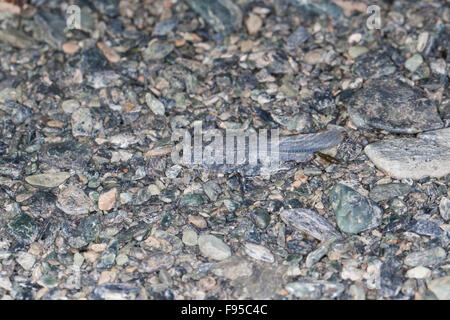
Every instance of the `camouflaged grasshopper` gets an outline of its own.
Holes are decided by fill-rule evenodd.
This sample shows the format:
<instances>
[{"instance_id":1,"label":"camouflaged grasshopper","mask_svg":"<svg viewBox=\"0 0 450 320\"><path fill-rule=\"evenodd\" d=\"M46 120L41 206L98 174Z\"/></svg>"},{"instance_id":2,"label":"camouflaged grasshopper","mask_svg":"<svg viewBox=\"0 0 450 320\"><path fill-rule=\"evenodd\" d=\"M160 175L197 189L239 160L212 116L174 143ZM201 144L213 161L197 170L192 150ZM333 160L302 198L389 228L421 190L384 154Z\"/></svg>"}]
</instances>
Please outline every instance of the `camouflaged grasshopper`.
<instances>
[{"instance_id":1,"label":"camouflaged grasshopper","mask_svg":"<svg viewBox=\"0 0 450 320\"><path fill-rule=\"evenodd\" d=\"M194 140L193 146L190 133L186 130L179 130L172 136L172 140L178 142L183 137L182 143L177 143L172 153L172 162L194 169L206 169L226 174L239 173L243 176L251 176L263 174L272 174L282 170L289 170L295 163L311 161L315 152L333 147L342 141L342 136L338 131L332 130L309 134L301 134L289 136L279 136L279 129L271 129L269 137L266 130L259 130L257 135L255 131L233 130L226 130L225 139L220 130L214 128L202 132L201 123L197 122L194 126ZM182 150L183 156L179 155Z\"/></svg>"}]
</instances>

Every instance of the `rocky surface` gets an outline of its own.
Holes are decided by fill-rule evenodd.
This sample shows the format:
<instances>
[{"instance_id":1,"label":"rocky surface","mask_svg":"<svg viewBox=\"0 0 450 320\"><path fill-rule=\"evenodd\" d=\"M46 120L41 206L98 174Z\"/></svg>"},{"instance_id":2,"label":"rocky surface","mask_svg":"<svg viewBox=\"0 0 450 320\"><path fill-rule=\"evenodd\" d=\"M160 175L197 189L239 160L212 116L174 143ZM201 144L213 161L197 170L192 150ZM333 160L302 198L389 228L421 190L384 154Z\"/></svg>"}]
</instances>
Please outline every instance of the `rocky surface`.
<instances>
[{"instance_id":1,"label":"rocky surface","mask_svg":"<svg viewBox=\"0 0 450 320\"><path fill-rule=\"evenodd\" d=\"M22 11L0 11L0 299L34 300L45 299L209 299L339 299L396 300L449 299L450 242L449 49L450 9L440 1L380 1L381 29L368 28L367 1L240 0L64 1L28 1ZM202 130L242 129L246 134L279 128L284 165L272 171L252 166L186 166L173 160L172 153L180 148L179 132L193 133L195 120L202 122ZM80 25L66 25L68 4L80 6Z\"/></svg>"}]
</instances>

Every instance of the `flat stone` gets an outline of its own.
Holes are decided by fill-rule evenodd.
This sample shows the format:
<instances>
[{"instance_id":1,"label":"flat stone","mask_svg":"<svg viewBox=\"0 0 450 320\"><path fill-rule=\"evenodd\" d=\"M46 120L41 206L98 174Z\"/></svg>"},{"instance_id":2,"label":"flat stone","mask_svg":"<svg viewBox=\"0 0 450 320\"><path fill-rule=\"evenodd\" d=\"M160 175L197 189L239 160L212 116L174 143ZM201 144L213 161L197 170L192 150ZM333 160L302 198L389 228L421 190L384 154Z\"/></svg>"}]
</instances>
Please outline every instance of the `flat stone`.
<instances>
[{"instance_id":1,"label":"flat stone","mask_svg":"<svg viewBox=\"0 0 450 320\"><path fill-rule=\"evenodd\" d=\"M196 12L213 28L215 32L227 35L239 29L242 24L242 13L239 7L230 0L191 0L187 2L195 12Z\"/></svg>"},{"instance_id":2,"label":"flat stone","mask_svg":"<svg viewBox=\"0 0 450 320\"><path fill-rule=\"evenodd\" d=\"M248 242L244 244L244 250L248 256L249 256L254 259L266 262L272 263L276 260L275 259L273 255L269 249L263 246Z\"/></svg>"},{"instance_id":3,"label":"flat stone","mask_svg":"<svg viewBox=\"0 0 450 320\"><path fill-rule=\"evenodd\" d=\"M349 56L353 58L354 59L361 55L366 53L369 51L367 47L361 46L353 46L351 47L350 47L348 52Z\"/></svg>"},{"instance_id":4,"label":"flat stone","mask_svg":"<svg viewBox=\"0 0 450 320\"><path fill-rule=\"evenodd\" d=\"M357 126L363 128L373 128L386 130L395 133L417 133L442 128L443 123L440 117L435 103L427 97L423 91L415 87L411 87L397 79L391 79L383 78L368 81L363 88L356 92L351 99L348 106L348 111L351 121Z\"/></svg>"},{"instance_id":5,"label":"flat stone","mask_svg":"<svg viewBox=\"0 0 450 320\"><path fill-rule=\"evenodd\" d=\"M348 233L357 233L377 227L381 223L382 215L382 209L377 206L372 200L368 199L349 187L341 184L337 184L331 189L330 196L330 202L336 217L337 224L341 231Z\"/></svg>"},{"instance_id":6,"label":"flat stone","mask_svg":"<svg viewBox=\"0 0 450 320\"><path fill-rule=\"evenodd\" d=\"M182 240L183 243L188 246L194 246L198 244L198 237L197 233L193 230L189 229L187 229L183 231Z\"/></svg>"},{"instance_id":7,"label":"flat stone","mask_svg":"<svg viewBox=\"0 0 450 320\"><path fill-rule=\"evenodd\" d=\"M339 233L325 218L314 211L307 209L299 208L297 209L287 209L280 212L280 216L283 221L288 225L294 228L299 231L304 232L309 235L321 241L325 241L333 237L338 237L341 235Z\"/></svg>"},{"instance_id":8,"label":"flat stone","mask_svg":"<svg viewBox=\"0 0 450 320\"><path fill-rule=\"evenodd\" d=\"M439 247L434 248L430 249L411 253L406 256L404 263L408 266L414 267L419 266L431 266L436 264L446 259L446 252L443 248Z\"/></svg>"},{"instance_id":9,"label":"flat stone","mask_svg":"<svg viewBox=\"0 0 450 320\"><path fill-rule=\"evenodd\" d=\"M425 279L431 277L432 272L431 271L431 270L423 266L417 266L407 271L406 276L406 277L410 278L419 279Z\"/></svg>"},{"instance_id":10,"label":"flat stone","mask_svg":"<svg viewBox=\"0 0 450 320\"><path fill-rule=\"evenodd\" d=\"M204 257L210 258L214 260L223 260L231 256L231 251L228 245L226 244L220 239L215 236L211 235L201 235L198 239L198 243L200 251Z\"/></svg>"},{"instance_id":11,"label":"flat stone","mask_svg":"<svg viewBox=\"0 0 450 320\"><path fill-rule=\"evenodd\" d=\"M171 43L160 41L152 41L142 53L144 60L160 60L164 58L172 52L175 46Z\"/></svg>"},{"instance_id":12,"label":"flat stone","mask_svg":"<svg viewBox=\"0 0 450 320\"><path fill-rule=\"evenodd\" d=\"M25 177L25 181L31 185L37 187L49 188L53 188L58 186L62 184L71 176L70 173L64 172L57 172L55 173L48 173L38 174L30 176Z\"/></svg>"},{"instance_id":13,"label":"flat stone","mask_svg":"<svg viewBox=\"0 0 450 320\"><path fill-rule=\"evenodd\" d=\"M93 204L90 198L79 188L73 185L71 185L59 193L56 204L57 207L67 214L72 215L81 215L88 214L90 210L94 210Z\"/></svg>"},{"instance_id":14,"label":"flat stone","mask_svg":"<svg viewBox=\"0 0 450 320\"><path fill-rule=\"evenodd\" d=\"M381 141L368 145L364 150L366 154L369 158L377 167L396 179L420 179L426 177L443 177L450 173L450 149L445 147L430 144L420 139L410 138L396 139Z\"/></svg>"},{"instance_id":15,"label":"flat stone","mask_svg":"<svg viewBox=\"0 0 450 320\"><path fill-rule=\"evenodd\" d=\"M149 93L147 93L145 97L147 105L152 111L154 113L158 115L164 115L165 111L165 108L163 103L156 98L153 94Z\"/></svg>"},{"instance_id":16,"label":"flat stone","mask_svg":"<svg viewBox=\"0 0 450 320\"><path fill-rule=\"evenodd\" d=\"M431 290L436 296L439 300L450 300L450 276L446 276L444 277L438 278L431 281L428 285L429 290Z\"/></svg>"},{"instance_id":17,"label":"flat stone","mask_svg":"<svg viewBox=\"0 0 450 320\"><path fill-rule=\"evenodd\" d=\"M449 148L450 148L450 127L447 128L430 131L419 134L418 137L419 138L425 141L439 145Z\"/></svg>"},{"instance_id":18,"label":"flat stone","mask_svg":"<svg viewBox=\"0 0 450 320\"><path fill-rule=\"evenodd\" d=\"M26 252L19 252L17 255L16 260L26 271L31 270L35 263L36 259L33 255Z\"/></svg>"},{"instance_id":19,"label":"flat stone","mask_svg":"<svg viewBox=\"0 0 450 320\"><path fill-rule=\"evenodd\" d=\"M372 200L376 202L388 200L396 197L405 195L412 191L412 187L406 184L400 183L389 183L387 184L377 185L370 191L369 196Z\"/></svg>"},{"instance_id":20,"label":"flat stone","mask_svg":"<svg viewBox=\"0 0 450 320\"><path fill-rule=\"evenodd\" d=\"M116 188L114 188L110 190L101 194L100 195L98 201L98 208L101 210L107 211L111 210L114 206L118 195L118 192Z\"/></svg>"}]
</instances>

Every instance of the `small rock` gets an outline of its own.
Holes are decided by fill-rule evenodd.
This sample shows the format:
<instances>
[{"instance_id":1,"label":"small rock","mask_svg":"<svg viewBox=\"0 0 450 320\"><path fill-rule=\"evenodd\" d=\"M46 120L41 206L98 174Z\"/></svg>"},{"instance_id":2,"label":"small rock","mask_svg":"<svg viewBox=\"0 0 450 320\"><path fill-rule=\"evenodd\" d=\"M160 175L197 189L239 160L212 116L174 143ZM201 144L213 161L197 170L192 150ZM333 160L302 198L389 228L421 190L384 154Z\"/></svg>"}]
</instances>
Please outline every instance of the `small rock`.
<instances>
[{"instance_id":1,"label":"small rock","mask_svg":"<svg viewBox=\"0 0 450 320\"><path fill-rule=\"evenodd\" d=\"M37 187L49 188L53 188L58 186L62 184L71 176L70 173L64 172L59 172L55 173L50 173L38 174L26 177L25 181L31 185Z\"/></svg>"},{"instance_id":2,"label":"small rock","mask_svg":"<svg viewBox=\"0 0 450 320\"><path fill-rule=\"evenodd\" d=\"M182 240L183 243L188 246L194 246L198 244L198 237L197 233L193 230L189 229L187 229L183 231Z\"/></svg>"},{"instance_id":3,"label":"small rock","mask_svg":"<svg viewBox=\"0 0 450 320\"><path fill-rule=\"evenodd\" d=\"M148 61L149 60L159 60L163 59L168 55L174 50L174 45L171 43L155 40L157 41L151 41L147 47L143 52L142 54L144 59Z\"/></svg>"},{"instance_id":4,"label":"small rock","mask_svg":"<svg viewBox=\"0 0 450 320\"><path fill-rule=\"evenodd\" d=\"M71 123L72 125L72 134L74 137L83 136L89 136L91 133L93 129L93 120L92 115L89 109L85 108L79 108L72 113Z\"/></svg>"},{"instance_id":5,"label":"small rock","mask_svg":"<svg viewBox=\"0 0 450 320\"><path fill-rule=\"evenodd\" d=\"M147 105L152 111L154 113L158 115L164 115L165 113L165 109L164 104L157 99L153 94L149 93L147 93L145 97Z\"/></svg>"},{"instance_id":6,"label":"small rock","mask_svg":"<svg viewBox=\"0 0 450 320\"><path fill-rule=\"evenodd\" d=\"M202 196L199 194L187 194L183 196L183 197L180 201L180 206L189 206L187 207L194 206L198 206L202 205L204 201Z\"/></svg>"},{"instance_id":7,"label":"small rock","mask_svg":"<svg viewBox=\"0 0 450 320\"><path fill-rule=\"evenodd\" d=\"M172 31L176 28L178 24L178 20L176 19L166 19L157 23L154 28L154 32L156 35L163 36Z\"/></svg>"},{"instance_id":8,"label":"small rock","mask_svg":"<svg viewBox=\"0 0 450 320\"><path fill-rule=\"evenodd\" d=\"M420 139L410 138L402 138L376 142L367 146L364 151L369 158L377 167L396 179L412 179L416 180L428 177L443 177L450 173L450 149L440 146L429 144Z\"/></svg>"},{"instance_id":9,"label":"small rock","mask_svg":"<svg viewBox=\"0 0 450 320\"><path fill-rule=\"evenodd\" d=\"M88 214L90 210L93 210L94 208L93 204L90 198L79 188L73 185L71 185L59 193L56 204L57 207L67 214L72 215L79 215Z\"/></svg>"},{"instance_id":10,"label":"small rock","mask_svg":"<svg viewBox=\"0 0 450 320\"><path fill-rule=\"evenodd\" d=\"M387 183L389 184L376 185L370 192L369 196L373 201L378 202L388 200L396 197L405 195L409 193L413 189L409 185L401 183Z\"/></svg>"},{"instance_id":11,"label":"small rock","mask_svg":"<svg viewBox=\"0 0 450 320\"><path fill-rule=\"evenodd\" d=\"M29 244L35 241L38 235L39 231L38 225L36 223L33 218L28 215L24 214L20 214L10 220L8 224L8 229L17 239L26 244Z\"/></svg>"},{"instance_id":12,"label":"small rock","mask_svg":"<svg viewBox=\"0 0 450 320\"><path fill-rule=\"evenodd\" d=\"M64 53L71 55L76 53L80 48L76 42L72 41L67 41L69 42L66 42L62 45L62 49Z\"/></svg>"},{"instance_id":13,"label":"small rock","mask_svg":"<svg viewBox=\"0 0 450 320\"><path fill-rule=\"evenodd\" d=\"M244 244L244 249L247 255L248 255L252 258L266 262L272 263L276 260L275 259L273 255L270 251L270 250L263 246L247 242L247 243Z\"/></svg>"},{"instance_id":14,"label":"small rock","mask_svg":"<svg viewBox=\"0 0 450 320\"><path fill-rule=\"evenodd\" d=\"M413 56L406 60L405 64L405 68L412 72L416 71L423 62L423 59L421 55L419 54L414 54Z\"/></svg>"},{"instance_id":15,"label":"small rock","mask_svg":"<svg viewBox=\"0 0 450 320\"><path fill-rule=\"evenodd\" d=\"M348 111L351 121L357 126L363 128L369 127L386 130L395 133L417 133L442 128L443 123L438 113L436 105L433 101L429 99L423 91L415 87L412 87L396 79L381 78L368 81L363 88L356 92L352 97L348 105Z\"/></svg>"},{"instance_id":16,"label":"small rock","mask_svg":"<svg viewBox=\"0 0 450 320\"><path fill-rule=\"evenodd\" d=\"M369 51L366 47L362 46L353 46L351 47L350 47L348 52L350 57L351 57L354 59L361 55L362 55Z\"/></svg>"},{"instance_id":17,"label":"small rock","mask_svg":"<svg viewBox=\"0 0 450 320\"><path fill-rule=\"evenodd\" d=\"M357 233L377 227L381 223L382 215L382 209L377 206L373 201L364 197L354 190L342 184L338 184L331 189L330 196L330 202L336 217L337 224L341 231L348 233Z\"/></svg>"},{"instance_id":18,"label":"small rock","mask_svg":"<svg viewBox=\"0 0 450 320\"><path fill-rule=\"evenodd\" d=\"M80 107L80 103L76 100L72 99L70 99L62 102L61 107L65 113L70 114L71 114Z\"/></svg>"},{"instance_id":19,"label":"small rock","mask_svg":"<svg viewBox=\"0 0 450 320\"><path fill-rule=\"evenodd\" d=\"M223 260L231 256L231 251L228 245L226 244L220 239L215 236L211 235L201 235L198 239L198 243L200 251L205 257L210 258L216 260Z\"/></svg>"},{"instance_id":20,"label":"small rock","mask_svg":"<svg viewBox=\"0 0 450 320\"><path fill-rule=\"evenodd\" d=\"M262 27L263 23L262 19L257 15L252 13L250 13L247 18L245 22L245 24L250 35L252 35L257 34L261 27Z\"/></svg>"},{"instance_id":21,"label":"small rock","mask_svg":"<svg viewBox=\"0 0 450 320\"><path fill-rule=\"evenodd\" d=\"M118 195L118 192L116 188L114 188L104 193L100 194L98 201L98 208L101 210L107 211L111 210L114 206Z\"/></svg>"},{"instance_id":22,"label":"small rock","mask_svg":"<svg viewBox=\"0 0 450 320\"><path fill-rule=\"evenodd\" d=\"M408 266L414 267L419 266L432 266L444 260L446 256L446 252L443 248L439 247L417 252L413 252L407 255L404 261L404 263Z\"/></svg>"},{"instance_id":23,"label":"small rock","mask_svg":"<svg viewBox=\"0 0 450 320\"><path fill-rule=\"evenodd\" d=\"M196 12L213 28L215 32L227 35L239 29L242 24L242 13L239 7L230 0L189 0L188 3L191 7Z\"/></svg>"},{"instance_id":24,"label":"small rock","mask_svg":"<svg viewBox=\"0 0 450 320\"><path fill-rule=\"evenodd\" d=\"M423 266L418 266L416 267L411 269L407 271L406 276L406 277L410 278L419 279L425 279L431 277L432 272L431 271L431 270Z\"/></svg>"},{"instance_id":25,"label":"small rock","mask_svg":"<svg viewBox=\"0 0 450 320\"><path fill-rule=\"evenodd\" d=\"M17 255L16 260L26 271L31 270L35 263L36 259L33 255L26 252L19 252Z\"/></svg>"}]
</instances>

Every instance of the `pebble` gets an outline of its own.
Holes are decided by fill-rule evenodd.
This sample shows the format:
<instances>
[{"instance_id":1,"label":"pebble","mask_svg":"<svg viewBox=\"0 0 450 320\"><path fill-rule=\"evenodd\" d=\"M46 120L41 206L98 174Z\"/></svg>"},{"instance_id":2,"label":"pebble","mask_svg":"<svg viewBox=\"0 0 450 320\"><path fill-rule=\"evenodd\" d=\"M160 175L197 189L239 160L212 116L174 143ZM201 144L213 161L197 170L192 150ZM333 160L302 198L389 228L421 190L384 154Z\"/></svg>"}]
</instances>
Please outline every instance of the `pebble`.
<instances>
[{"instance_id":1,"label":"pebble","mask_svg":"<svg viewBox=\"0 0 450 320\"><path fill-rule=\"evenodd\" d=\"M80 107L80 103L76 100L72 99L70 99L62 102L61 107L65 113L70 114L71 114Z\"/></svg>"},{"instance_id":2,"label":"pebble","mask_svg":"<svg viewBox=\"0 0 450 320\"><path fill-rule=\"evenodd\" d=\"M174 46L172 43L164 42L156 40L157 41L151 41L147 47L142 53L144 60L148 61L151 60L160 60L164 58L168 55L174 50Z\"/></svg>"},{"instance_id":3,"label":"pebble","mask_svg":"<svg viewBox=\"0 0 450 320\"><path fill-rule=\"evenodd\" d=\"M405 61L405 68L412 72L416 71L423 62L423 59L421 55L419 54L415 54Z\"/></svg>"},{"instance_id":4,"label":"pebble","mask_svg":"<svg viewBox=\"0 0 450 320\"><path fill-rule=\"evenodd\" d=\"M185 229L183 232L182 237L182 241L185 245L190 246L194 246L198 244L198 237L197 233L193 230L189 229Z\"/></svg>"},{"instance_id":5,"label":"pebble","mask_svg":"<svg viewBox=\"0 0 450 320\"><path fill-rule=\"evenodd\" d=\"M92 115L89 109L85 108L80 108L75 110L72 114L71 120L72 126L72 134L74 137L83 136L90 136L91 133L93 129L93 120Z\"/></svg>"},{"instance_id":6,"label":"pebble","mask_svg":"<svg viewBox=\"0 0 450 320\"><path fill-rule=\"evenodd\" d=\"M376 142L365 147L364 151L369 158L377 167L396 179L412 179L416 180L428 177L443 177L450 173L450 149L445 147L430 144L420 139L412 138L401 138Z\"/></svg>"},{"instance_id":7,"label":"pebble","mask_svg":"<svg viewBox=\"0 0 450 320\"><path fill-rule=\"evenodd\" d=\"M194 194L188 194L184 195L180 201L180 206L189 206L187 207L196 206L200 206L202 205L204 201L202 195L193 193Z\"/></svg>"},{"instance_id":8,"label":"pebble","mask_svg":"<svg viewBox=\"0 0 450 320\"><path fill-rule=\"evenodd\" d=\"M70 185L58 194L56 205L57 207L67 214L72 215L81 215L88 214L90 210L93 210L94 208L93 204L90 198L79 188L73 185Z\"/></svg>"},{"instance_id":9,"label":"pebble","mask_svg":"<svg viewBox=\"0 0 450 320\"><path fill-rule=\"evenodd\" d=\"M309 33L307 29L301 26L299 26L295 31L291 33L286 42L288 49L293 50L299 46L309 38Z\"/></svg>"},{"instance_id":10,"label":"pebble","mask_svg":"<svg viewBox=\"0 0 450 320\"><path fill-rule=\"evenodd\" d=\"M31 270L35 263L36 259L33 255L26 252L19 252L17 255L16 260L18 264L22 266L26 271Z\"/></svg>"},{"instance_id":11,"label":"pebble","mask_svg":"<svg viewBox=\"0 0 450 320\"><path fill-rule=\"evenodd\" d=\"M273 255L269 249L263 246L248 242L244 244L244 250L247 255L254 259L266 262L272 263L276 260L275 259Z\"/></svg>"},{"instance_id":12,"label":"pebble","mask_svg":"<svg viewBox=\"0 0 450 320\"><path fill-rule=\"evenodd\" d=\"M341 231L348 233L359 233L366 230L375 228L380 225L382 217L382 209L377 206L372 200L368 199L352 189L342 184L338 184L333 187L330 192L330 203L336 216L336 222Z\"/></svg>"},{"instance_id":13,"label":"pebble","mask_svg":"<svg viewBox=\"0 0 450 320\"><path fill-rule=\"evenodd\" d=\"M58 186L62 184L71 176L70 173L64 172L58 172L56 173L48 173L38 174L30 176L25 177L25 181L31 185L37 187L49 188L53 188Z\"/></svg>"},{"instance_id":14,"label":"pebble","mask_svg":"<svg viewBox=\"0 0 450 320\"><path fill-rule=\"evenodd\" d=\"M211 259L220 261L225 259L231 256L231 251L228 245L220 239L215 236L211 235L201 235L198 240L199 249L202 255L206 257Z\"/></svg>"},{"instance_id":15,"label":"pebble","mask_svg":"<svg viewBox=\"0 0 450 320\"><path fill-rule=\"evenodd\" d=\"M299 231L304 232L309 235L321 241L325 241L333 237L339 237L339 232L322 216L312 210L299 208L297 209L286 209L280 212L280 216L283 221L288 225L294 228Z\"/></svg>"},{"instance_id":16,"label":"pebble","mask_svg":"<svg viewBox=\"0 0 450 320\"><path fill-rule=\"evenodd\" d=\"M413 190L410 185L402 183L389 183L385 184L377 185L370 191L369 196L373 201L378 202L388 200L397 197L406 195Z\"/></svg>"},{"instance_id":17,"label":"pebble","mask_svg":"<svg viewBox=\"0 0 450 320\"><path fill-rule=\"evenodd\" d=\"M437 108L435 103L427 97L425 93L416 87L412 87L404 83L397 79L389 79L384 78L367 81L363 88L357 91L352 97L348 105L348 112L352 123L361 128L373 128L386 130L395 133L417 133L442 128L443 123L438 113Z\"/></svg>"},{"instance_id":18,"label":"pebble","mask_svg":"<svg viewBox=\"0 0 450 320\"><path fill-rule=\"evenodd\" d=\"M62 49L64 53L71 55L75 54L80 48L76 42L72 41L67 41L69 42L65 42L62 46Z\"/></svg>"},{"instance_id":19,"label":"pebble","mask_svg":"<svg viewBox=\"0 0 450 320\"><path fill-rule=\"evenodd\" d=\"M114 188L106 192L100 194L98 201L98 207L100 210L107 211L111 210L114 206L118 195L118 192L116 188Z\"/></svg>"},{"instance_id":20,"label":"pebble","mask_svg":"<svg viewBox=\"0 0 450 320\"><path fill-rule=\"evenodd\" d=\"M178 20L174 18L172 19L166 19L159 22L155 25L154 32L155 34L160 36L164 36L170 32L171 32L176 28L178 24Z\"/></svg>"},{"instance_id":21,"label":"pebble","mask_svg":"<svg viewBox=\"0 0 450 320\"><path fill-rule=\"evenodd\" d=\"M165 113L165 108L163 103L156 98L153 94L149 93L147 93L145 97L147 105L152 111L155 114L160 115L164 115Z\"/></svg>"},{"instance_id":22,"label":"pebble","mask_svg":"<svg viewBox=\"0 0 450 320\"><path fill-rule=\"evenodd\" d=\"M351 47L350 47L348 52L349 56L353 58L354 59L361 55L362 55L368 52L369 51L368 48L367 48L363 46L353 46Z\"/></svg>"},{"instance_id":23,"label":"pebble","mask_svg":"<svg viewBox=\"0 0 450 320\"><path fill-rule=\"evenodd\" d=\"M404 262L408 266L412 267L423 266L432 266L446 259L446 252L443 248L439 247L434 248L430 249L411 253L406 256Z\"/></svg>"},{"instance_id":24,"label":"pebble","mask_svg":"<svg viewBox=\"0 0 450 320\"><path fill-rule=\"evenodd\" d=\"M215 32L227 35L240 28L242 24L242 13L239 7L231 0L219 0L215 1L205 0L189 0L188 3L191 8L196 12L213 28Z\"/></svg>"},{"instance_id":25,"label":"pebble","mask_svg":"<svg viewBox=\"0 0 450 320\"><path fill-rule=\"evenodd\" d=\"M258 33L258 32L261 28L263 24L263 20L257 15L252 13L250 13L245 21L245 24L249 34L252 35L254 35Z\"/></svg>"},{"instance_id":26,"label":"pebble","mask_svg":"<svg viewBox=\"0 0 450 320\"><path fill-rule=\"evenodd\" d=\"M430 278L432 273L431 270L423 266L418 266L408 270L406 274L406 277L410 278L419 279L423 279Z\"/></svg>"}]
</instances>

